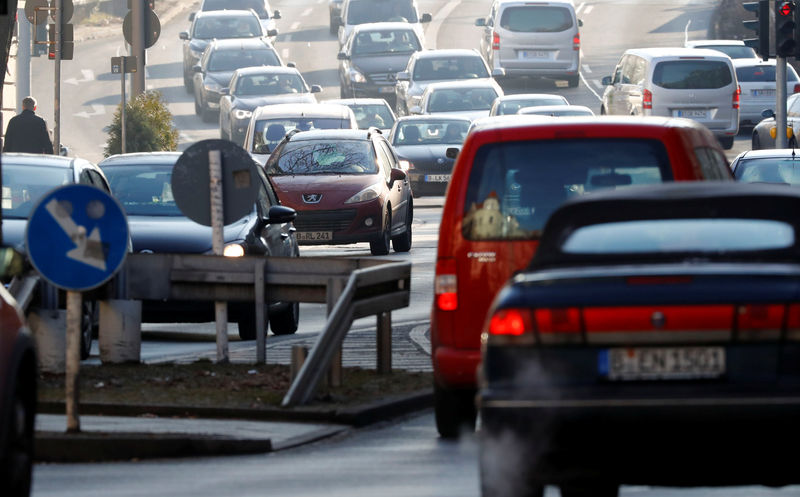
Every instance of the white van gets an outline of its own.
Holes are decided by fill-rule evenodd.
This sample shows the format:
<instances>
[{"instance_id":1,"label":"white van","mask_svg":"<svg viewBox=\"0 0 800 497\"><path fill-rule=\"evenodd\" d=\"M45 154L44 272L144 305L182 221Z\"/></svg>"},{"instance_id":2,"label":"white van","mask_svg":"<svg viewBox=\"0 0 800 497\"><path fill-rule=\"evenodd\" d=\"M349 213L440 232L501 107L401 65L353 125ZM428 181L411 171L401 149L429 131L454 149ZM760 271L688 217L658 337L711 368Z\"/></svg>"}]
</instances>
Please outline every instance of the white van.
<instances>
[{"instance_id":1,"label":"white van","mask_svg":"<svg viewBox=\"0 0 800 497\"><path fill-rule=\"evenodd\" d=\"M579 84L580 51L580 38L579 27L583 24L576 17L575 9L571 0L538 1L534 2L519 0L493 0L488 17L476 19L475 25L484 28L480 46L482 54L492 69L504 69L507 77L524 76L535 76L566 80L571 88Z\"/></svg>"},{"instance_id":2,"label":"white van","mask_svg":"<svg viewBox=\"0 0 800 497\"><path fill-rule=\"evenodd\" d=\"M725 149L731 149L739 127L740 90L732 61L728 56L715 50L682 48L647 48L626 50L616 67L613 76L605 76L602 81L606 87L601 104L601 114L620 115L646 115L690 118L703 124L713 132Z\"/></svg>"}]
</instances>

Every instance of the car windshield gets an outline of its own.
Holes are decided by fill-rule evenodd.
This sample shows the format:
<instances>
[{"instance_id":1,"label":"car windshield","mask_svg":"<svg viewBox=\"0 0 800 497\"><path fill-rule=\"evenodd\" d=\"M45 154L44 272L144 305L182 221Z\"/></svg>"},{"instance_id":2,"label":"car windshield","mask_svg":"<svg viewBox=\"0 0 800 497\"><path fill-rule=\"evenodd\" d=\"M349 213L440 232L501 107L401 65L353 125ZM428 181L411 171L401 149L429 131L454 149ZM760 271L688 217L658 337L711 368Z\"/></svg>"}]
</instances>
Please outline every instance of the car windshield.
<instances>
[{"instance_id":1,"label":"car windshield","mask_svg":"<svg viewBox=\"0 0 800 497\"><path fill-rule=\"evenodd\" d=\"M237 80L233 93L236 96L252 96L273 95L295 93L302 93L306 92L305 84L300 76L296 74L265 74L248 74L240 76Z\"/></svg>"},{"instance_id":2,"label":"car windshield","mask_svg":"<svg viewBox=\"0 0 800 497\"><path fill-rule=\"evenodd\" d=\"M356 35L352 43L352 55L365 55L395 53L408 53L421 50L419 42L413 30L405 30L387 30L360 32Z\"/></svg>"},{"instance_id":3,"label":"car windshield","mask_svg":"<svg viewBox=\"0 0 800 497\"><path fill-rule=\"evenodd\" d=\"M427 110L431 113L440 112L473 111L490 109L494 100L498 96L496 92L493 88L465 88L449 89L437 89L430 94Z\"/></svg>"},{"instance_id":4,"label":"car windshield","mask_svg":"<svg viewBox=\"0 0 800 497\"><path fill-rule=\"evenodd\" d=\"M395 121L390 109L386 105L380 104L349 104L345 104L353 110L359 129L367 129L371 127L376 127L380 129L386 129L391 128Z\"/></svg>"},{"instance_id":5,"label":"car windshield","mask_svg":"<svg viewBox=\"0 0 800 497\"><path fill-rule=\"evenodd\" d=\"M762 158L744 159L738 162L735 169L734 174L737 180L751 183L755 182L772 183L795 185L800 185L800 158L796 159L789 157L766 157Z\"/></svg>"},{"instance_id":6,"label":"car windshield","mask_svg":"<svg viewBox=\"0 0 800 497\"><path fill-rule=\"evenodd\" d=\"M612 189L634 185L658 184L673 179L665 146L657 140L597 138L586 139L539 140L524 142L503 142L484 145L476 154L465 198L464 208L463 237L472 240L505 240L538 238L545 223L554 210L568 198L604 189Z\"/></svg>"},{"instance_id":7,"label":"car windshield","mask_svg":"<svg viewBox=\"0 0 800 497\"><path fill-rule=\"evenodd\" d=\"M776 79L776 65L756 65L754 66L745 66L736 68L737 81L741 82L770 82L775 83ZM794 82L798 81L798 76L792 65L787 65L787 69L786 73L787 81Z\"/></svg>"},{"instance_id":8,"label":"car windshield","mask_svg":"<svg viewBox=\"0 0 800 497\"><path fill-rule=\"evenodd\" d=\"M495 113L499 115L516 114L521 108L529 107L551 105L567 105L566 101L563 97L556 95L549 96L533 97L509 99L504 100L498 103Z\"/></svg>"},{"instance_id":9,"label":"car windshield","mask_svg":"<svg viewBox=\"0 0 800 497\"><path fill-rule=\"evenodd\" d=\"M377 22L397 21L415 23L419 21L411 0L352 0L348 3L346 23L352 25Z\"/></svg>"},{"instance_id":10,"label":"car windshield","mask_svg":"<svg viewBox=\"0 0 800 497\"><path fill-rule=\"evenodd\" d=\"M795 242L794 228L786 222L764 219L658 219L654 220L635 220L597 224L580 227L567 237L561 247L563 253L580 254L625 254L698 252L718 254L734 252L781 249L791 247Z\"/></svg>"},{"instance_id":11,"label":"car windshield","mask_svg":"<svg viewBox=\"0 0 800 497\"><path fill-rule=\"evenodd\" d=\"M667 89L717 89L732 84L733 78L728 64L720 60L676 60L657 63L652 76L654 84Z\"/></svg>"},{"instance_id":12,"label":"car windshield","mask_svg":"<svg viewBox=\"0 0 800 497\"><path fill-rule=\"evenodd\" d=\"M61 167L33 166L29 164L23 165L16 165L4 163L2 167L2 214L4 218L13 219L27 219L32 209L43 195L55 188L72 182L72 169Z\"/></svg>"},{"instance_id":13,"label":"car windshield","mask_svg":"<svg viewBox=\"0 0 800 497\"><path fill-rule=\"evenodd\" d=\"M424 120L418 121L403 121L396 130L393 139L393 145L398 146L449 144L458 145L464 142L471 121L465 120L461 121L447 120L436 121Z\"/></svg>"},{"instance_id":14,"label":"car windshield","mask_svg":"<svg viewBox=\"0 0 800 497\"><path fill-rule=\"evenodd\" d=\"M500 20L500 26L504 29L516 32L558 32L567 30L573 26L571 11L564 7L546 6L535 5L537 6L519 6L509 7L504 10Z\"/></svg>"},{"instance_id":15,"label":"car windshield","mask_svg":"<svg viewBox=\"0 0 800 497\"><path fill-rule=\"evenodd\" d=\"M485 78L490 77L481 56L475 56L473 57L458 57L426 58L418 59L414 66L413 75L413 81L456 80L464 79Z\"/></svg>"},{"instance_id":16,"label":"car windshield","mask_svg":"<svg viewBox=\"0 0 800 497\"><path fill-rule=\"evenodd\" d=\"M233 50L217 50L212 53L206 67L208 71L215 72L221 72L234 71L241 68L256 66L277 66L281 65L280 61L275 53L272 49L243 50L238 49Z\"/></svg>"},{"instance_id":17,"label":"car windshield","mask_svg":"<svg viewBox=\"0 0 800 497\"><path fill-rule=\"evenodd\" d=\"M230 10L247 10L251 9L255 11L258 16L263 19L269 19L269 14L265 7L265 4L263 0L205 0L202 5L202 10L205 11Z\"/></svg>"},{"instance_id":18,"label":"car windshield","mask_svg":"<svg viewBox=\"0 0 800 497\"><path fill-rule=\"evenodd\" d=\"M272 158L266 164L267 175L279 175L374 174L378 172L378 168L375 155L368 141L356 140L305 140L286 143L277 161Z\"/></svg>"},{"instance_id":19,"label":"car windshield","mask_svg":"<svg viewBox=\"0 0 800 497\"><path fill-rule=\"evenodd\" d=\"M290 131L297 129L304 131L316 129L348 129L352 126L349 119L330 117L298 117L294 118L261 119L255 122L253 147L251 152L259 154L269 154L285 136Z\"/></svg>"},{"instance_id":20,"label":"car windshield","mask_svg":"<svg viewBox=\"0 0 800 497\"><path fill-rule=\"evenodd\" d=\"M176 204L172 193L171 184L172 164L165 164L152 165L145 164L141 165L113 165L101 166L108 179L112 193L121 203L127 215L154 216L184 216Z\"/></svg>"},{"instance_id":21,"label":"car windshield","mask_svg":"<svg viewBox=\"0 0 800 497\"><path fill-rule=\"evenodd\" d=\"M260 22L252 14L244 17L215 17L213 16L198 18L195 24L193 37L203 39L249 38L263 36L263 31Z\"/></svg>"},{"instance_id":22,"label":"car windshield","mask_svg":"<svg viewBox=\"0 0 800 497\"><path fill-rule=\"evenodd\" d=\"M696 45L695 48L712 49L723 53L727 55L732 59L746 59L755 58L756 54L753 48L747 46L727 45Z\"/></svg>"}]
</instances>

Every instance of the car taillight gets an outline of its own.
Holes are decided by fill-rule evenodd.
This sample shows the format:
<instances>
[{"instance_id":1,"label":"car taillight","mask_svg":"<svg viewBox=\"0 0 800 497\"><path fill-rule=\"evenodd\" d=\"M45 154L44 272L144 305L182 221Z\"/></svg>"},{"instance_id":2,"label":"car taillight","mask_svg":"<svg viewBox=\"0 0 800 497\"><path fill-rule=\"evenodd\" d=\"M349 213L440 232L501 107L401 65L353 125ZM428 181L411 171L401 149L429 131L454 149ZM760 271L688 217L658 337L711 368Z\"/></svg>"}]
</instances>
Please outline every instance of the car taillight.
<instances>
[{"instance_id":1,"label":"car taillight","mask_svg":"<svg viewBox=\"0 0 800 497\"><path fill-rule=\"evenodd\" d=\"M793 93L797 93L800 92L800 84L795 84L793 88Z\"/></svg>"},{"instance_id":2,"label":"car taillight","mask_svg":"<svg viewBox=\"0 0 800 497\"><path fill-rule=\"evenodd\" d=\"M489 334L494 335L502 335L519 336L528 333L533 333L533 329L530 310L525 309L503 309L495 312L492 316L489 322Z\"/></svg>"},{"instance_id":3,"label":"car taillight","mask_svg":"<svg viewBox=\"0 0 800 497\"><path fill-rule=\"evenodd\" d=\"M535 323L540 334L557 333L581 333L581 317L579 308L558 308L556 309L539 309L535 311Z\"/></svg>"},{"instance_id":4,"label":"car taillight","mask_svg":"<svg viewBox=\"0 0 800 497\"><path fill-rule=\"evenodd\" d=\"M437 261L436 268L436 273L434 281L434 291L437 309L444 311L452 311L456 310L458 306L457 289L456 264L455 259L449 258L442 258Z\"/></svg>"},{"instance_id":5,"label":"car taillight","mask_svg":"<svg viewBox=\"0 0 800 497\"><path fill-rule=\"evenodd\" d=\"M577 51L580 50L580 35L578 32L573 38L573 50Z\"/></svg>"},{"instance_id":6,"label":"car taillight","mask_svg":"<svg viewBox=\"0 0 800 497\"><path fill-rule=\"evenodd\" d=\"M734 92L732 98L732 108L737 109L741 108L740 107L740 102L741 88L737 86L737 88Z\"/></svg>"},{"instance_id":7,"label":"car taillight","mask_svg":"<svg viewBox=\"0 0 800 497\"><path fill-rule=\"evenodd\" d=\"M499 50L500 48L500 38L498 33L497 32L493 32L493 36L492 47L493 50Z\"/></svg>"},{"instance_id":8,"label":"car taillight","mask_svg":"<svg viewBox=\"0 0 800 497\"><path fill-rule=\"evenodd\" d=\"M643 99L642 103L643 109L652 109L652 92L646 89L644 90L643 91Z\"/></svg>"}]
</instances>

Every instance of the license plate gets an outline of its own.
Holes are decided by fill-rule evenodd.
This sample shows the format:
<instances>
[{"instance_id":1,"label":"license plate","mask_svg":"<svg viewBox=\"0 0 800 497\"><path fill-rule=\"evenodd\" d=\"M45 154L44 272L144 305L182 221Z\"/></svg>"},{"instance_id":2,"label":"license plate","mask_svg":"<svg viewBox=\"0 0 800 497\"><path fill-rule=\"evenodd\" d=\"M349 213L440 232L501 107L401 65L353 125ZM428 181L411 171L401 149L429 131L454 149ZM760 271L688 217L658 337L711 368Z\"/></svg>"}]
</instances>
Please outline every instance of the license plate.
<instances>
[{"instance_id":1,"label":"license plate","mask_svg":"<svg viewBox=\"0 0 800 497\"><path fill-rule=\"evenodd\" d=\"M721 347L682 347L678 348L658 347L643 347L639 348L615 348L600 350L598 357L598 371L600 375L610 380L622 381L643 380L678 380L712 378L721 377L725 372L725 349Z\"/></svg>"},{"instance_id":2,"label":"license plate","mask_svg":"<svg viewBox=\"0 0 800 497\"><path fill-rule=\"evenodd\" d=\"M752 96L757 97L773 97L777 94L775 89L752 89L751 92Z\"/></svg>"},{"instance_id":3,"label":"license plate","mask_svg":"<svg viewBox=\"0 0 800 497\"><path fill-rule=\"evenodd\" d=\"M395 87L391 86L393 87L379 87L379 90L378 88L379 93L394 93L395 91Z\"/></svg>"},{"instance_id":4,"label":"license plate","mask_svg":"<svg viewBox=\"0 0 800 497\"><path fill-rule=\"evenodd\" d=\"M446 175L442 174L440 175L426 175L425 177L425 181L428 182L449 182L450 178L450 175Z\"/></svg>"},{"instance_id":5,"label":"license plate","mask_svg":"<svg viewBox=\"0 0 800 497\"><path fill-rule=\"evenodd\" d=\"M299 241L328 241L332 240L332 232L328 231L318 231L300 232L299 230L296 234L296 239Z\"/></svg>"},{"instance_id":6,"label":"license plate","mask_svg":"<svg viewBox=\"0 0 800 497\"><path fill-rule=\"evenodd\" d=\"M545 59L550 57L550 51L519 51L520 58L527 59Z\"/></svg>"},{"instance_id":7,"label":"license plate","mask_svg":"<svg viewBox=\"0 0 800 497\"><path fill-rule=\"evenodd\" d=\"M707 110L701 109L703 110L696 110L691 109L687 110L678 110L674 111L675 117L680 117L696 119L705 119L708 114Z\"/></svg>"}]
</instances>

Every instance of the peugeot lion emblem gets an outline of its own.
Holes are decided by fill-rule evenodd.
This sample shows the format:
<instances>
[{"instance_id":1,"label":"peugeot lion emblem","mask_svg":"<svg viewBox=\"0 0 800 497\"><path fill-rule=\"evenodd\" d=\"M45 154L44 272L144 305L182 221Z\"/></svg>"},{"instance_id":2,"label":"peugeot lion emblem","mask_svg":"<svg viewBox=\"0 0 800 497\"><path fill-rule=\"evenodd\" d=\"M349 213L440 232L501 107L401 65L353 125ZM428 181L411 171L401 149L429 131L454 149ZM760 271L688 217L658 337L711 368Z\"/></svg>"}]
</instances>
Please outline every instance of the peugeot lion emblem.
<instances>
[{"instance_id":1,"label":"peugeot lion emblem","mask_svg":"<svg viewBox=\"0 0 800 497\"><path fill-rule=\"evenodd\" d=\"M305 203L311 204L315 204L319 203L322 197L322 194L316 193L312 194L304 194L303 193L302 198Z\"/></svg>"},{"instance_id":2,"label":"peugeot lion emblem","mask_svg":"<svg viewBox=\"0 0 800 497\"><path fill-rule=\"evenodd\" d=\"M442 158L438 158L437 160L437 164L441 165L444 164L445 160Z\"/></svg>"}]
</instances>

